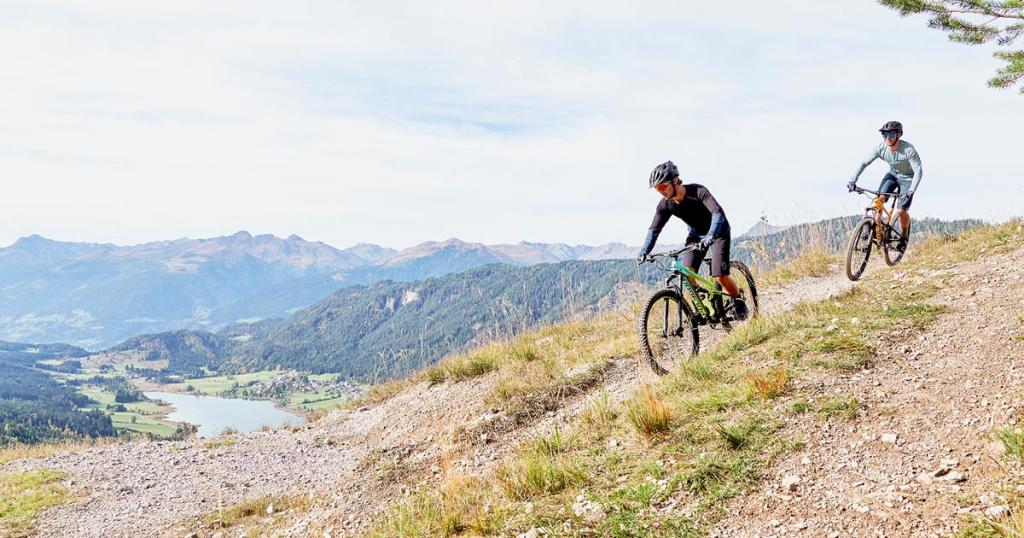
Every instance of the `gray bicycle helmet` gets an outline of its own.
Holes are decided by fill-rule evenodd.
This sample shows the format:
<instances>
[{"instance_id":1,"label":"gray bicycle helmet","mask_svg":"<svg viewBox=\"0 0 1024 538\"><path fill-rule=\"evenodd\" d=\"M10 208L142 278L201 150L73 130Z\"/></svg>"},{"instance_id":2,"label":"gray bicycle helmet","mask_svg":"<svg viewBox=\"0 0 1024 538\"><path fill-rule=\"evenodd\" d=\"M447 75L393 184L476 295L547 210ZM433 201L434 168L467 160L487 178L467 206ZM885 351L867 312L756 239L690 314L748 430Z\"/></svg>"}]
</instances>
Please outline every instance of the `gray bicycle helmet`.
<instances>
[{"instance_id":1,"label":"gray bicycle helmet","mask_svg":"<svg viewBox=\"0 0 1024 538\"><path fill-rule=\"evenodd\" d=\"M889 121L884 124L880 130L880 132L892 132L903 133L903 128L902 124L898 121Z\"/></svg>"},{"instance_id":2,"label":"gray bicycle helmet","mask_svg":"<svg viewBox=\"0 0 1024 538\"><path fill-rule=\"evenodd\" d=\"M653 188L658 185L671 182L679 175L678 169L672 161L667 161L653 168L649 178L649 188Z\"/></svg>"}]
</instances>

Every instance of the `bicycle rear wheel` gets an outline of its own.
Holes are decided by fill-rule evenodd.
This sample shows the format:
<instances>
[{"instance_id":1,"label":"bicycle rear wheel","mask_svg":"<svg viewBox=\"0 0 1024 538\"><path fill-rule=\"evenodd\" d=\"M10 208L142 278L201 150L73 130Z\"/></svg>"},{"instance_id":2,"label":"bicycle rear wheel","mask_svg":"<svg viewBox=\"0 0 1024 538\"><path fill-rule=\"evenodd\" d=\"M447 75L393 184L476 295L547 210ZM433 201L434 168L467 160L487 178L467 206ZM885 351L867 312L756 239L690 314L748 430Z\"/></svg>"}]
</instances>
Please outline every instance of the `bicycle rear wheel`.
<instances>
[{"instance_id":1,"label":"bicycle rear wheel","mask_svg":"<svg viewBox=\"0 0 1024 538\"><path fill-rule=\"evenodd\" d=\"M854 227L848 248L846 264L846 271L848 278L852 281L858 280L862 275L867 265L871 252L872 245L874 240L875 226L875 220L871 217L865 217Z\"/></svg>"},{"instance_id":2,"label":"bicycle rear wheel","mask_svg":"<svg viewBox=\"0 0 1024 538\"><path fill-rule=\"evenodd\" d=\"M688 306L674 289L665 289L654 294L647 302L641 315L638 327L642 354L656 375L664 375L699 351L699 335Z\"/></svg>"},{"instance_id":3,"label":"bicycle rear wheel","mask_svg":"<svg viewBox=\"0 0 1024 538\"><path fill-rule=\"evenodd\" d=\"M886 226L886 235L883 247L884 255L887 265L892 266L898 263L905 254L906 248L901 250L898 248L900 241L905 234L909 241L910 226L904 232L901 221L898 217L895 218L892 226Z\"/></svg>"},{"instance_id":4,"label":"bicycle rear wheel","mask_svg":"<svg viewBox=\"0 0 1024 538\"><path fill-rule=\"evenodd\" d=\"M740 292L740 298L742 298L747 306L748 312L747 320L751 319L759 315L759 302L757 290L754 279L750 270L743 262L732 260L730 263L730 273ZM734 325L739 322L734 320L730 322Z\"/></svg>"}]
</instances>

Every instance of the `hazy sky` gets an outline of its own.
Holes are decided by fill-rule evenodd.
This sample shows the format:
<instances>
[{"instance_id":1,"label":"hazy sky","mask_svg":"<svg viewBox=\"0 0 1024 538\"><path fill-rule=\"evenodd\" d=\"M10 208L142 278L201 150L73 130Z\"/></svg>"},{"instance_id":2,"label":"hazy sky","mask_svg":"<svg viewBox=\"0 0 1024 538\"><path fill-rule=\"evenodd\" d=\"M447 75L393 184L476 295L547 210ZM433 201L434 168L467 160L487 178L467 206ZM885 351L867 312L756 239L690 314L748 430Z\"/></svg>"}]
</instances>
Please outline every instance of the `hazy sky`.
<instances>
[{"instance_id":1,"label":"hazy sky","mask_svg":"<svg viewBox=\"0 0 1024 538\"><path fill-rule=\"evenodd\" d=\"M658 198L645 184L651 167L669 158L678 163L684 180L706 184L720 201L735 229L743 231L763 214L778 225L859 212L865 204L843 187L860 160L880 139L876 130L885 120L900 119L924 160L925 176L913 205L913 216L1004 218L1024 212L1023 95L984 86L999 64L988 48L954 44L920 17L905 19L869 0L698 2L260 2L15 2L0 0L0 247L33 232L60 240L126 243L228 234L240 229L324 241L341 248L362 241L400 247L452 237L488 243L534 241L596 244L612 241L640 244ZM875 188L887 167L877 162L862 175L861 183Z\"/></svg>"}]
</instances>

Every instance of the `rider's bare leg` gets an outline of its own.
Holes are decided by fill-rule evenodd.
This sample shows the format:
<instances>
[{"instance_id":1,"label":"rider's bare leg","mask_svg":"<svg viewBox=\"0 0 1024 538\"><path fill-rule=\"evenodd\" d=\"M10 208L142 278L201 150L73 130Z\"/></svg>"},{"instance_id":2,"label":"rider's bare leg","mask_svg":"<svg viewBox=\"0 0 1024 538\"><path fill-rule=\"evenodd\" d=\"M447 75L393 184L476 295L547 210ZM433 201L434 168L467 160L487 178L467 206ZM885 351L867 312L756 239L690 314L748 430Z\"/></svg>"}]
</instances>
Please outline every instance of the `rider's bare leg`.
<instances>
[{"instance_id":1,"label":"rider's bare leg","mask_svg":"<svg viewBox=\"0 0 1024 538\"><path fill-rule=\"evenodd\" d=\"M738 288L732 278L728 275L724 275L720 276L716 276L715 279L730 296L734 298L739 297L740 292Z\"/></svg>"},{"instance_id":2,"label":"rider's bare leg","mask_svg":"<svg viewBox=\"0 0 1024 538\"><path fill-rule=\"evenodd\" d=\"M910 224L910 217L908 212L902 209L897 209L897 213L901 223L904 234L909 230Z\"/></svg>"}]
</instances>

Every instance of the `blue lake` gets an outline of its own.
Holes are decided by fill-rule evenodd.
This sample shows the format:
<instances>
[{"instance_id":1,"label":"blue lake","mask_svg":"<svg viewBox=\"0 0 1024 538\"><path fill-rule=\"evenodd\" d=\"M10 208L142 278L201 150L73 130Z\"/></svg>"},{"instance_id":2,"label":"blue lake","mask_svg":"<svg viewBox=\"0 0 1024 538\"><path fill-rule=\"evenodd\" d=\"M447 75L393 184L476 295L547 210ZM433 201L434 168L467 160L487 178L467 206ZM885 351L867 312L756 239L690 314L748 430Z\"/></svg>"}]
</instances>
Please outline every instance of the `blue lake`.
<instances>
[{"instance_id":1,"label":"blue lake","mask_svg":"<svg viewBox=\"0 0 1024 538\"><path fill-rule=\"evenodd\" d=\"M145 396L151 399L165 401L176 409L168 415L168 420L193 424L198 427L197 435L201 437L216 437L226 428L231 428L241 432L255 431L265 426L276 427L286 424L290 425L301 424L306 421L303 417L278 409L271 401L237 399L162 392L144 392Z\"/></svg>"}]
</instances>

